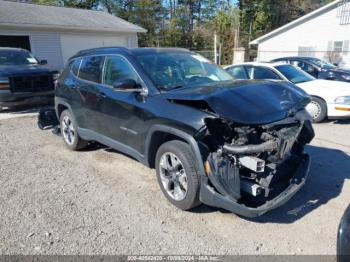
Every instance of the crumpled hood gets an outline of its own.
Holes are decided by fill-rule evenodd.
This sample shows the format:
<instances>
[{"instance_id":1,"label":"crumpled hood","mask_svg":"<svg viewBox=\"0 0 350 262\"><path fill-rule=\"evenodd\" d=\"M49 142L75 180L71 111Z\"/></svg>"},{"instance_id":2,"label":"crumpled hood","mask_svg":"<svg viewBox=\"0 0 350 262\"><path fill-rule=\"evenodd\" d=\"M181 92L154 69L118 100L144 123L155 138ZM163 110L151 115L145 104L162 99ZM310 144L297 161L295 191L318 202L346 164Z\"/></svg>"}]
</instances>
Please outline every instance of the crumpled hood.
<instances>
[{"instance_id":1,"label":"crumpled hood","mask_svg":"<svg viewBox=\"0 0 350 262\"><path fill-rule=\"evenodd\" d=\"M16 75L26 75L33 74L50 73L59 72L48 66L38 65L10 65L12 66L4 65L0 65L0 76L4 77L8 77Z\"/></svg>"},{"instance_id":2,"label":"crumpled hood","mask_svg":"<svg viewBox=\"0 0 350 262\"><path fill-rule=\"evenodd\" d=\"M337 68L339 67L332 69L333 72L342 73L346 74L347 75L349 74L350 76L350 68Z\"/></svg>"},{"instance_id":3,"label":"crumpled hood","mask_svg":"<svg viewBox=\"0 0 350 262\"><path fill-rule=\"evenodd\" d=\"M310 102L310 98L304 91L292 84L287 82L258 81L250 80L248 81L237 81L222 83L217 83L200 87L192 88L183 88L167 92L163 94L167 99L172 100L176 103L176 101L205 101L214 113L228 120L243 124L265 124L281 120L294 113L304 107Z\"/></svg>"}]
</instances>

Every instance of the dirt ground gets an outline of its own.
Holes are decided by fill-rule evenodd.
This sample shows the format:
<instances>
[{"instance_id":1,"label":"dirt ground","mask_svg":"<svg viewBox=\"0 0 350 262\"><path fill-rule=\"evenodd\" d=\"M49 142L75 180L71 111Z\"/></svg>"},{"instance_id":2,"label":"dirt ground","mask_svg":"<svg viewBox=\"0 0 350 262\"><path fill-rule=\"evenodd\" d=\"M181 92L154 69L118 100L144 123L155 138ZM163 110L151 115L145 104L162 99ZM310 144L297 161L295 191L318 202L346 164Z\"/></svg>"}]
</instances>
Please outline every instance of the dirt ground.
<instances>
[{"instance_id":1,"label":"dirt ground","mask_svg":"<svg viewBox=\"0 0 350 262\"><path fill-rule=\"evenodd\" d=\"M100 146L91 147L81 152L70 152L65 148L61 137L52 134L50 130L42 131L37 128L35 117L15 114L15 118L7 117L0 120L0 254L7 254L192 254L335 254L337 228L341 217L350 200L350 122L331 122L315 125L316 137L307 150L312 155L312 164L309 178L303 189L285 205L261 217L254 219L246 219L220 209L208 207L203 205L189 212L180 211L165 200L156 181L155 171L116 151Z\"/></svg>"}]
</instances>

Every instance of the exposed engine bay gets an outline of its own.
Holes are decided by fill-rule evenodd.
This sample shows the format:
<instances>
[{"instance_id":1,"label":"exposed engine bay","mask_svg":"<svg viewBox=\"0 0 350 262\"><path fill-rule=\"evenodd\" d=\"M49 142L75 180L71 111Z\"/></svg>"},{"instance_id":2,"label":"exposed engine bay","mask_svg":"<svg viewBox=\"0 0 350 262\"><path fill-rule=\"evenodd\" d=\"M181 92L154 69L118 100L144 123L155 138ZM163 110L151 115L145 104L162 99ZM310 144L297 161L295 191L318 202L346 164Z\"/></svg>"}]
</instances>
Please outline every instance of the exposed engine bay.
<instances>
[{"instance_id":1,"label":"exposed engine bay","mask_svg":"<svg viewBox=\"0 0 350 262\"><path fill-rule=\"evenodd\" d=\"M263 205L270 200L276 197L288 187L292 179L296 179L294 176L297 168L302 160L304 145L310 142L315 135L309 120L291 117L279 122L263 125L241 125L219 118L206 119L206 128L199 133L197 138L202 146L202 152L205 152L205 172L209 179L209 183L215 191L235 202L244 204L246 206L254 208Z\"/></svg>"}]
</instances>

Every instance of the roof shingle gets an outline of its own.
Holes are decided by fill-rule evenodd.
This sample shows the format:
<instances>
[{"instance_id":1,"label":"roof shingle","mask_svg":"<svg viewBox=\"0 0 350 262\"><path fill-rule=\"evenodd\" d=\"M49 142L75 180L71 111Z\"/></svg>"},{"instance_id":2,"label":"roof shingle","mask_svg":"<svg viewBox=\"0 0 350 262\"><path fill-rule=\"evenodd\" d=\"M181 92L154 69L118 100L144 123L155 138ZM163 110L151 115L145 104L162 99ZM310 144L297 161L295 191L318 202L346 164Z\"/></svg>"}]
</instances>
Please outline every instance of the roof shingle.
<instances>
[{"instance_id":1,"label":"roof shingle","mask_svg":"<svg viewBox=\"0 0 350 262\"><path fill-rule=\"evenodd\" d=\"M51 28L90 31L123 32L147 32L143 28L128 22L122 19L102 11L98 11L82 9L62 7L41 5L32 4L8 1L0 0L0 25L11 26L16 26L38 28Z\"/></svg>"}]
</instances>

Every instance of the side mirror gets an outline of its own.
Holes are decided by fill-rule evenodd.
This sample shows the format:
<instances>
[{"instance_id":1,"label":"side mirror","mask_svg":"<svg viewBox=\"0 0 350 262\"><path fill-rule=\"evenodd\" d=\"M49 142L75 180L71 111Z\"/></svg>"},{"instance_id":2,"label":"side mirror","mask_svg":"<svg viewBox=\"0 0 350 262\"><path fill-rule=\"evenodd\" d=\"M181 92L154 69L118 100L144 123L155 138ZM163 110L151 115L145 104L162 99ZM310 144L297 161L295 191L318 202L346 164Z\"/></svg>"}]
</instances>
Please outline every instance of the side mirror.
<instances>
[{"instance_id":1,"label":"side mirror","mask_svg":"<svg viewBox=\"0 0 350 262\"><path fill-rule=\"evenodd\" d=\"M48 63L47 60L40 60L39 63L41 65L46 65Z\"/></svg>"},{"instance_id":2,"label":"side mirror","mask_svg":"<svg viewBox=\"0 0 350 262\"><path fill-rule=\"evenodd\" d=\"M135 80L131 79L122 79L115 81L113 84L113 88L116 89L124 91L134 91L136 89L140 89L137 84Z\"/></svg>"},{"instance_id":3,"label":"side mirror","mask_svg":"<svg viewBox=\"0 0 350 262\"><path fill-rule=\"evenodd\" d=\"M337 63L333 63L333 65L337 67L338 66L340 65Z\"/></svg>"},{"instance_id":4,"label":"side mirror","mask_svg":"<svg viewBox=\"0 0 350 262\"><path fill-rule=\"evenodd\" d=\"M145 88L142 88L140 84L138 84L135 80L127 78L126 78L115 81L113 84L113 87L115 90L127 92L135 92L139 93L144 96L147 96L148 92L149 91Z\"/></svg>"},{"instance_id":5,"label":"side mirror","mask_svg":"<svg viewBox=\"0 0 350 262\"><path fill-rule=\"evenodd\" d=\"M350 205L345 212L338 229L337 246L337 254L338 258L337 261L340 262L344 262L349 261L350 257Z\"/></svg>"}]
</instances>

